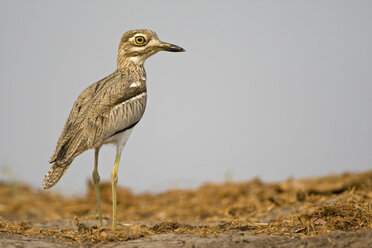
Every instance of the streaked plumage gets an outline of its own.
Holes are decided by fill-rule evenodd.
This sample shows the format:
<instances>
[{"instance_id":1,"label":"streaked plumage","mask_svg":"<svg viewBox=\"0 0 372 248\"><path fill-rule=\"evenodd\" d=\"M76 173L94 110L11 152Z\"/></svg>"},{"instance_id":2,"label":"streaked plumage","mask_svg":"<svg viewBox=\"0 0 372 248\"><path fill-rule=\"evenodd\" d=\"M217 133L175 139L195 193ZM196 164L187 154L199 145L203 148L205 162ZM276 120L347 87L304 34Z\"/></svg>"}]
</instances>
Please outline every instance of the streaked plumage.
<instances>
[{"instance_id":1,"label":"streaked plumage","mask_svg":"<svg viewBox=\"0 0 372 248\"><path fill-rule=\"evenodd\" d=\"M146 89L145 72L142 65L138 66L132 65L117 70L112 74L88 87L82 92L76 101L67 120L57 144L55 151L49 162L54 164L46 176L43 185L44 189L52 187L61 177L76 156L89 149L99 147L106 143L105 141L117 133L136 124L141 118L145 110L147 94ZM129 87L134 81L138 87Z\"/></svg>"},{"instance_id":2,"label":"streaked plumage","mask_svg":"<svg viewBox=\"0 0 372 248\"><path fill-rule=\"evenodd\" d=\"M132 129L140 120L145 110L147 97L146 84L146 75L143 64L147 58L161 50L179 52L184 50L177 46L167 43L161 42L153 31L147 30L133 30L125 33L122 37L119 46L117 62L117 69L113 73L101 80L91 85L83 91L75 102L57 143L55 151L49 162L53 164L50 170L45 176L43 184L43 189L48 189L56 184L66 171L76 156L89 149L95 148L97 158L99 149L103 144L114 143L117 147L117 152L120 158L121 151ZM97 185L99 180L98 172L94 172L98 178Z\"/></svg>"}]
</instances>

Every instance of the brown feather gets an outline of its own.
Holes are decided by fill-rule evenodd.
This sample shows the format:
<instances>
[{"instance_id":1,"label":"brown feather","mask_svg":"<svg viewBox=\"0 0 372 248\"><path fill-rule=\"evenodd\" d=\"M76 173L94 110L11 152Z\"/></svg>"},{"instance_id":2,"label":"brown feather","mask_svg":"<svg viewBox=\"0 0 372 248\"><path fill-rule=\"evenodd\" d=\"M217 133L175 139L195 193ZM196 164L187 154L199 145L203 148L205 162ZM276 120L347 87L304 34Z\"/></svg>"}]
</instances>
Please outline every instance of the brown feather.
<instances>
[{"instance_id":1,"label":"brown feather","mask_svg":"<svg viewBox=\"0 0 372 248\"><path fill-rule=\"evenodd\" d=\"M103 145L106 139L118 131L138 122L144 113L146 102L146 85L144 80L145 76L145 72L142 66L132 66L125 70L117 70L112 74L90 86L81 93L73 106L56 146L55 152L50 159L50 163L54 163L52 167L45 177L43 185L48 185L53 186L65 172L68 167L76 156L89 149L93 148L97 148ZM129 88L134 81L139 87ZM128 80L127 73L131 73L132 79Z\"/></svg>"},{"instance_id":2,"label":"brown feather","mask_svg":"<svg viewBox=\"0 0 372 248\"><path fill-rule=\"evenodd\" d=\"M107 143L114 142L110 138L126 129L133 128L140 120L145 110L147 97L146 88L146 74L142 63L150 56L156 53L162 49L160 45L164 45L158 38L155 32L143 29L145 30L134 30L126 32L122 37L119 45L116 71L103 79L87 87L79 96L75 102L57 143L54 153L48 161L53 164L50 170L45 176L43 184L44 189L49 188L56 184L66 171L76 156L89 149L98 148ZM147 43L139 45L134 42L134 37L138 34L144 37ZM176 49L173 51L183 51L183 49L172 45ZM169 51L171 44L167 45L165 50Z\"/></svg>"}]
</instances>

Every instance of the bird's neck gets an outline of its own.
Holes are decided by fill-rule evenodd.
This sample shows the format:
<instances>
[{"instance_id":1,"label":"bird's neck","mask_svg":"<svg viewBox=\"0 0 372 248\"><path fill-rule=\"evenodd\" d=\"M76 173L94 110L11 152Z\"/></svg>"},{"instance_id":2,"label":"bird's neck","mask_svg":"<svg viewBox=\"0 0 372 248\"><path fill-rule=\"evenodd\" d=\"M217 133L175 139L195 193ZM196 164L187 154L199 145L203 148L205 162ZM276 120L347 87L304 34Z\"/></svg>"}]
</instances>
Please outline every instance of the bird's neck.
<instances>
[{"instance_id":1,"label":"bird's neck","mask_svg":"<svg viewBox=\"0 0 372 248\"><path fill-rule=\"evenodd\" d=\"M146 73L143 65L143 61L142 63L138 63L138 61L128 58L121 60L118 57L117 70L127 75L129 75L133 78L136 78L144 80L146 79Z\"/></svg>"},{"instance_id":2,"label":"bird's neck","mask_svg":"<svg viewBox=\"0 0 372 248\"><path fill-rule=\"evenodd\" d=\"M144 63L147 57L145 56L140 56L128 57L124 55L119 55L117 58L117 68L123 68L129 66L143 66Z\"/></svg>"}]
</instances>

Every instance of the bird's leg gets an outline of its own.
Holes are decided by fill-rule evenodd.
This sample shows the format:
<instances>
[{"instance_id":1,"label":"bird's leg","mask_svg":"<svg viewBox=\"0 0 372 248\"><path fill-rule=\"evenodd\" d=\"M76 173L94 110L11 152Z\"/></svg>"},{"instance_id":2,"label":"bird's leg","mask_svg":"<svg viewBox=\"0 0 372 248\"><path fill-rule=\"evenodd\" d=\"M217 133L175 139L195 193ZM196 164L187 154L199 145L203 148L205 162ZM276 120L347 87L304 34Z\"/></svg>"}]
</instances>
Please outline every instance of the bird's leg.
<instances>
[{"instance_id":1,"label":"bird's leg","mask_svg":"<svg viewBox=\"0 0 372 248\"><path fill-rule=\"evenodd\" d=\"M118 150L117 153L113 169L111 174L112 192L113 210L113 211L112 230L116 230L116 224L117 206L117 196L116 187L118 179L117 175L118 173L118 169L121 156L121 150Z\"/></svg>"},{"instance_id":2,"label":"bird's leg","mask_svg":"<svg viewBox=\"0 0 372 248\"><path fill-rule=\"evenodd\" d=\"M103 225L102 218L102 214L100 200L100 196L99 185L100 177L98 173L98 161L99 149L101 148L96 148L95 150L94 169L92 175L93 180L95 188L95 192L96 196L98 210L99 220L99 226L102 227Z\"/></svg>"}]
</instances>

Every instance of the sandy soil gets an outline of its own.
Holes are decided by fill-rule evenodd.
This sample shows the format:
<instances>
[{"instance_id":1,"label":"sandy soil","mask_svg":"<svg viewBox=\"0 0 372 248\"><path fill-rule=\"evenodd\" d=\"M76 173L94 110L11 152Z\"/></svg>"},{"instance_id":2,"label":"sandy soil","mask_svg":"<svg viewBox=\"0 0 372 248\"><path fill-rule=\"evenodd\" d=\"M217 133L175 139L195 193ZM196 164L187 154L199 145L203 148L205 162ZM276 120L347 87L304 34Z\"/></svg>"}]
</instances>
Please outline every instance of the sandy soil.
<instances>
[{"instance_id":1,"label":"sandy soil","mask_svg":"<svg viewBox=\"0 0 372 248\"><path fill-rule=\"evenodd\" d=\"M47 247L65 248L70 247L100 247L107 248L111 247L146 248L159 248L163 247L176 248L191 248L204 247L208 248L251 247L261 248L274 247L297 248L306 247L310 248L329 247L352 247L350 248L372 247L372 231L359 231L357 232L344 232L307 238L270 235L258 236L247 233L235 234L222 234L203 237L192 234L162 234L131 241L119 242L88 243L68 244L45 237L29 237L17 234L0 233L1 244L0 247L20 247L31 248L38 247L42 248Z\"/></svg>"},{"instance_id":2,"label":"sandy soil","mask_svg":"<svg viewBox=\"0 0 372 248\"><path fill-rule=\"evenodd\" d=\"M118 193L118 215L119 223L117 231L112 231L109 227L111 219L111 189L109 183L103 183L101 189L102 206L104 217L104 228L97 228L97 213L93 188L90 182L88 195L73 198L30 188L24 185L4 183L0 184L0 247L116 247L202 247L372 247L372 171L356 174L332 175L324 178L292 179L278 183L264 183L257 179L241 183L207 184L196 190L173 190L158 194L142 194L136 195L127 189L119 188Z\"/></svg>"}]
</instances>

